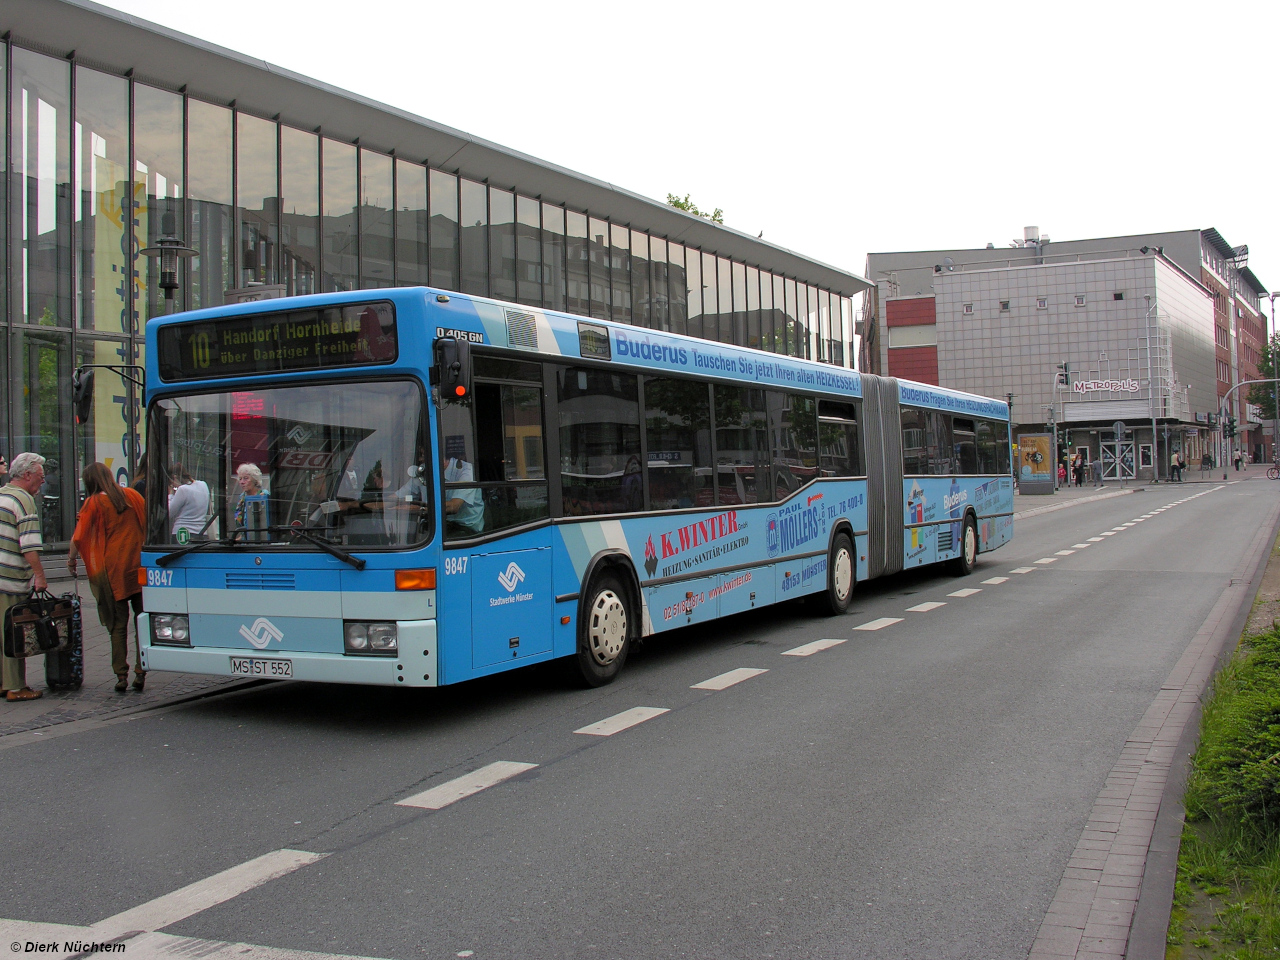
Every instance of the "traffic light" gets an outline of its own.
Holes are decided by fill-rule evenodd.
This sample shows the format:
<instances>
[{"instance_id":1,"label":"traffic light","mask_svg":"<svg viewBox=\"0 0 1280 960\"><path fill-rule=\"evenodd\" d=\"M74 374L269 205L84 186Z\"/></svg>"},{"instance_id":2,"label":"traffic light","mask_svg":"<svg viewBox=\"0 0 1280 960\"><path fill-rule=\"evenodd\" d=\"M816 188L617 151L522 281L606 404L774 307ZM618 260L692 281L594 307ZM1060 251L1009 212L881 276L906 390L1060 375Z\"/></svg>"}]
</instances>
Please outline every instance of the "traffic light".
<instances>
[{"instance_id":1,"label":"traffic light","mask_svg":"<svg viewBox=\"0 0 1280 960\"><path fill-rule=\"evenodd\" d=\"M1070 369L1069 362L1063 361L1057 365L1058 372L1056 375L1056 383L1058 387L1065 388L1070 388Z\"/></svg>"},{"instance_id":2,"label":"traffic light","mask_svg":"<svg viewBox=\"0 0 1280 960\"><path fill-rule=\"evenodd\" d=\"M1236 435L1236 418L1233 416L1228 416L1226 421L1225 430L1225 437L1232 440Z\"/></svg>"},{"instance_id":3,"label":"traffic light","mask_svg":"<svg viewBox=\"0 0 1280 960\"><path fill-rule=\"evenodd\" d=\"M1065 434L1065 443L1069 448L1072 444L1072 434L1070 430L1067 430Z\"/></svg>"},{"instance_id":4,"label":"traffic light","mask_svg":"<svg viewBox=\"0 0 1280 960\"><path fill-rule=\"evenodd\" d=\"M72 381L74 406L76 423L82 425L87 423L92 409L93 399L94 369L79 368L74 371Z\"/></svg>"}]
</instances>

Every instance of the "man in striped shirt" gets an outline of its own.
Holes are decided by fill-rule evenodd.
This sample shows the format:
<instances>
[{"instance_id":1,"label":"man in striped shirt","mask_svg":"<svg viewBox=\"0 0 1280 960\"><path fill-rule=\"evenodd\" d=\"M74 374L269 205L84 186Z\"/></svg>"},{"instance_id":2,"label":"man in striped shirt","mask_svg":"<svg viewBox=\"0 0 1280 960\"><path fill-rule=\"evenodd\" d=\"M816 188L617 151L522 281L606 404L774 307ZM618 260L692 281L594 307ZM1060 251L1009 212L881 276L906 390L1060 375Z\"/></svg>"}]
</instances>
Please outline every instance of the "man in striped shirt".
<instances>
[{"instance_id":1,"label":"man in striped shirt","mask_svg":"<svg viewBox=\"0 0 1280 960\"><path fill-rule=\"evenodd\" d=\"M42 544L39 519L33 497L44 481L43 456L25 451L14 458L10 468L8 483L0 489L0 617L11 606L29 596L32 591L48 588L40 559ZM26 660L1 656L3 692L7 701L37 700L43 692L28 688L25 675Z\"/></svg>"}]
</instances>

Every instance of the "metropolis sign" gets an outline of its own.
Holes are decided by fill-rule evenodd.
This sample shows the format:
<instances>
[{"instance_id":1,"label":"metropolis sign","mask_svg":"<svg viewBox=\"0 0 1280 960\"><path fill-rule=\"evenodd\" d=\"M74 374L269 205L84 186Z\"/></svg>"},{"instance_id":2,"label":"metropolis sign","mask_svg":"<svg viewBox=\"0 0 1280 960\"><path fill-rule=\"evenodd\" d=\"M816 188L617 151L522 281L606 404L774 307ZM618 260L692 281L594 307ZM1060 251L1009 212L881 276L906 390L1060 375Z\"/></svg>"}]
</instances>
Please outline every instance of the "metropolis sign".
<instances>
[{"instance_id":1,"label":"metropolis sign","mask_svg":"<svg viewBox=\"0 0 1280 960\"><path fill-rule=\"evenodd\" d=\"M1078 380L1073 385L1073 392L1082 393L1102 391L1107 392L1138 392L1140 388L1137 379L1127 379L1121 380L1110 379L1106 380Z\"/></svg>"}]
</instances>

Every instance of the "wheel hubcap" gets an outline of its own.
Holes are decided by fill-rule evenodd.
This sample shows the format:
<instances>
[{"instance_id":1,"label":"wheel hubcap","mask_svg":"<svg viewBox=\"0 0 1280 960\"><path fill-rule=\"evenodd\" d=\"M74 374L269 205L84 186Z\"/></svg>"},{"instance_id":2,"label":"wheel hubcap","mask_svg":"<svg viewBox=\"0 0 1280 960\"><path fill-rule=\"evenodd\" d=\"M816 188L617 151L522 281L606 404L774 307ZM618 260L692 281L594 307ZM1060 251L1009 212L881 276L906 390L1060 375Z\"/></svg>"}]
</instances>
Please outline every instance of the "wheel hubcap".
<instances>
[{"instance_id":1,"label":"wheel hubcap","mask_svg":"<svg viewBox=\"0 0 1280 960\"><path fill-rule=\"evenodd\" d=\"M971 565L974 563L976 556L976 534L974 528L970 525L966 525L964 547L966 564Z\"/></svg>"},{"instance_id":2,"label":"wheel hubcap","mask_svg":"<svg viewBox=\"0 0 1280 960\"><path fill-rule=\"evenodd\" d=\"M850 553L847 549L841 548L836 552L833 575L833 586L838 601L843 603L851 591L853 577L852 570L852 558Z\"/></svg>"},{"instance_id":3,"label":"wheel hubcap","mask_svg":"<svg viewBox=\"0 0 1280 960\"><path fill-rule=\"evenodd\" d=\"M602 666L612 663L622 650L627 635L626 610L621 598L611 590L604 590L597 595L591 607L588 634L589 649L594 660Z\"/></svg>"}]
</instances>

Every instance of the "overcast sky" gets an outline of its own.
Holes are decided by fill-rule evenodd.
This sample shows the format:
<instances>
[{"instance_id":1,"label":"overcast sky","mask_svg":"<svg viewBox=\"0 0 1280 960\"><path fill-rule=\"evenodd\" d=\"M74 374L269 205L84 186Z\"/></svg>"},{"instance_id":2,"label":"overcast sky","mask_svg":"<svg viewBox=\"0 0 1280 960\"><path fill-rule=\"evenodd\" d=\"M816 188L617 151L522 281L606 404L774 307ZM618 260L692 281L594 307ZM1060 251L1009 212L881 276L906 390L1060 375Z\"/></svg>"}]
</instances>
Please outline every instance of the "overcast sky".
<instances>
[{"instance_id":1,"label":"overcast sky","mask_svg":"<svg viewBox=\"0 0 1280 960\"><path fill-rule=\"evenodd\" d=\"M1280 290L1276 62L1280 3L1093 2L869 3L528 2L444 3L368 0L363 2L223 0L216 4L110 0L108 5L652 197L689 193L702 208L723 207L726 224L862 275L868 251L1006 245L1032 223L1056 240L1215 226L1232 245L1249 244L1251 266L1262 282Z\"/></svg>"}]
</instances>

